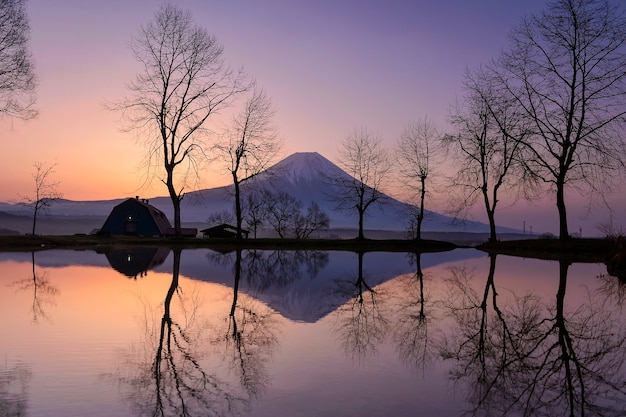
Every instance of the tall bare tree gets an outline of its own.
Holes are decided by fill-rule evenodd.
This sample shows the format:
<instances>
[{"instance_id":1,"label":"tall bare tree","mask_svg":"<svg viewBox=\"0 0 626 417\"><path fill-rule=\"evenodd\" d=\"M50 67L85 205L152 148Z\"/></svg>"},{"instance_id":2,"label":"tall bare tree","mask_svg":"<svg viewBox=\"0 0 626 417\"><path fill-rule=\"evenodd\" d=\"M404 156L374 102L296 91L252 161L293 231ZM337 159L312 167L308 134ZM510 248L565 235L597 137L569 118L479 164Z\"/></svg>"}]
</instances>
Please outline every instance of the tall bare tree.
<instances>
[{"instance_id":1,"label":"tall bare tree","mask_svg":"<svg viewBox=\"0 0 626 417\"><path fill-rule=\"evenodd\" d=\"M379 136L371 134L363 127L355 130L342 141L339 150L339 165L351 176L343 178L330 179L337 189L336 200L338 209L349 211L357 210L358 216L358 239L364 239L364 219L367 209L376 203L380 203L384 195L381 191L390 170L390 157L388 152L384 147Z\"/></svg>"},{"instance_id":2,"label":"tall bare tree","mask_svg":"<svg viewBox=\"0 0 626 417\"><path fill-rule=\"evenodd\" d=\"M490 241L496 241L497 237L495 216L498 203L504 193L514 197L522 190L525 181L524 171L520 169L520 153L523 139L529 134L522 119L511 101L500 95L498 87L499 83L488 70L481 69L475 72L467 71L464 82L465 96L463 102L456 107L450 117L451 124L456 130L455 134L445 135L442 139L457 168L453 179L453 183L458 193L458 200L452 203L453 210L458 214L480 201L484 204L490 228Z\"/></svg>"},{"instance_id":3,"label":"tall bare tree","mask_svg":"<svg viewBox=\"0 0 626 417\"><path fill-rule=\"evenodd\" d=\"M271 163L275 161L281 147L281 141L277 135L275 127L271 121L276 111L269 98L263 90L254 89L252 95L248 98L242 111L234 117L232 130L228 133L225 143L217 143L216 148L221 157L228 163L227 169L233 180L235 199L235 213L237 230L236 239L242 239L242 231L243 215L241 193L241 184L253 178L268 168Z\"/></svg>"},{"instance_id":4,"label":"tall bare tree","mask_svg":"<svg viewBox=\"0 0 626 417\"><path fill-rule=\"evenodd\" d=\"M37 84L32 56L28 46L30 38L30 28L25 9L26 0L1 0L0 5L0 116L8 116L28 120L37 116L37 112L34 107L35 101L35 91Z\"/></svg>"},{"instance_id":5,"label":"tall bare tree","mask_svg":"<svg viewBox=\"0 0 626 417\"><path fill-rule=\"evenodd\" d=\"M437 140L439 135L432 121L426 117L420 121L411 122L404 128L396 145L395 152L401 183L407 190L411 199L417 202L417 208L413 214L416 221L416 239L421 239L421 228L425 213L426 181L431 173Z\"/></svg>"},{"instance_id":6,"label":"tall bare tree","mask_svg":"<svg viewBox=\"0 0 626 417\"><path fill-rule=\"evenodd\" d=\"M559 231L561 240L569 237L565 194L572 189L586 196L605 195L620 178L619 171L625 166L626 150L625 138L626 108L626 19L622 2L607 0L552 0L543 13L528 17L510 35L511 45L496 63L502 84L531 123L535 134L526 141L526 168L554 192L559 218Z\"/></svg>"},{"instance_id":7,"label":"tall bare tree","mask_svg":"<svg viewBox=\"0 0 626 417\"><path fill-rule=\"evenodd\" d=\"M237 94L247 89L249 85L242 71L234 72L225 65L222 47L206 29L194 24L191 13L171 4L164 4L157 12L153 21L141 27L130 43L135 57L144 68L129 85L130 95L109 107L121 111L129 125L128 129L139 133L147 148L146 157L147 178L151 177L153 170L162 167L166 175L160 179L166 186L174 208L174 224L177 236L181 231L180 204L190 180L198 178L198 168L205 153L208 130L205 125L211 116L230 104Z\"/></svg>"},{"instance_id":8,"label":"tall bare tree","mask_svg":"<svg viewBox=\"0 0 626 417\"><path fill-rule=\"evenodd\" d=\"M32 176L35 182L35 186L34 195L19 195L21 204L32 209L33 211L32 235L35 235L36 229L37 217L40 212L45 210L62 197L62 193L58 190L59 182L53 179L53 175L55 171L55 164L47 165L42 162L37 162L33 164L35 170Z\"/></svg>"}]
</instances>

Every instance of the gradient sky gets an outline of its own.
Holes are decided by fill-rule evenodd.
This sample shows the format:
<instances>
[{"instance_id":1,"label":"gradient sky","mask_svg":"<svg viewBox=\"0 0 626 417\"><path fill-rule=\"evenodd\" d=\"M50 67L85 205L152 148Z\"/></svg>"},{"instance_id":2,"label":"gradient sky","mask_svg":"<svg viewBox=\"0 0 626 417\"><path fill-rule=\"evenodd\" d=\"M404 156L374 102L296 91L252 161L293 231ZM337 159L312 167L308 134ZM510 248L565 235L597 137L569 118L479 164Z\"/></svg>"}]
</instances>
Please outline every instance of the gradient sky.
<instances>
[{"instance_id":1,"label":"gradient sky","mask_svg":"<svg viewBox=\"0 0 626 417\"><path fill-rule=\"evenodd\" d=\"M506 35L526 14L541 11L547 0L477 0L307 1L179 0L173 2L192 12L196 22L206 27L224 47L226 62L233 67L243 66L267 92L278 110L276 121L285 143L284 153L317 151L332 161L336 160L337 145L353 128L364 127L378 134L392 147L407 122L428 116L445 132L447 113L459 94L464 70L494 58L506 44ZM119 115L103 109L104 102L117 100L126 92L125 83L133 79L139 69L127 45L139 26L152 19L161 2L145 0L115 0L104 2L29 0L28 11L32 32L31 45L40 84L38 91L39 118L29 122L2 120L0 126L4 147L1 158L0 201L9 201L33 188L32 165L36 160L57 164L56 175L65 198L77 200L112 199L140 194L147 197L167 194L163 185L138 190L142 177L139 165L145 152L130 135L120 132ZM503 209L500 223L522 228L522 218L529 217L527 224L536 224L535 230L554 230L556 210L551 206L546 210L539 206ZM203 172L202 188L228 183L227 177L214 172ZM601 217L579 223L577 218L570 222L573 232L584 225L585 231L608 219L604 211ZM445 209L445 202L438 202L440 210Z\"/></svg>"}]
</instances>

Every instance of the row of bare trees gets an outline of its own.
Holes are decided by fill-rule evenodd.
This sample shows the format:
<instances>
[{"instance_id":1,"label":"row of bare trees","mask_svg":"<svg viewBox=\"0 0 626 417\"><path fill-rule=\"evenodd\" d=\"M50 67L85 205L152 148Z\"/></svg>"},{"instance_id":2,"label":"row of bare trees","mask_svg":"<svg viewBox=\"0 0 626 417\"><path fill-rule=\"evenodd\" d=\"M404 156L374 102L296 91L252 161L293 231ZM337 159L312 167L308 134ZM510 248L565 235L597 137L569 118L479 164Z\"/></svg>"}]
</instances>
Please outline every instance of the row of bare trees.
<instances>
[{"instance_id":1,"label":"row of bare trees","mask_svg":"<svg viewBox=\"0 0 626 417\"><path fill-rule=\"evenodd\" d=\"M510 34L510 45L499 57L474 70L467 70L463 85L465 94L452 110L449 119L453 132L440 135L426 122L405 128L397 147L397 160L402 184L406 185L415 204L418 238L424 213L424 197L428 192L426 183L437 154L433 141L442 146L453 167L449 179L454 191L449 205L457 216L482 201L490 224L490 240L496 241L496 209L501 199L536 198L552 195L558 212L560 239L569 239L566 196L575 191L591 202L601 201L622 182L626 166L626 36L626 16L619 4L609 0L553 0L542 13L525 18ZM378 199L380 184L391 161L378 149L380 142L361 130L344 140L341 163L355 179L349 204L359 212L361 237L363 212Z\"/></svg>"},{"instance_id":2,"label":"row of bare trees","mask_svg":"<svg viewBox=\"0 0 626 417\"><path fill-rule=\"evenodd\" d=\"M453 109L449 118L454 131L440 136L427 121L408 126L399 139L397 157L402 184L406 185L416 209L413 217L419 238L424 214L424 203L435 150L434 139L443 144L456 172L450 176L457 197L451 206L459 213L482 200L491 228L490 240L496 240L496 208L503 198L552 196L558 212L560 239L569 238L566 197L575 191L593 203L604 199L622 181L626 164L626 141L623 133L626 120L626 16L620 4L613 0L552 0L543 12L527 17L510 34L508 47L496 58L477 69L467 70L463 85L465 94ZM195 24L190 13L168 3L160 8L152 21L141 27L130 46L143 69L129 85L129 95L108 106L124 115L128 131L134 131L146 146L146 180L163 170L165 176L155 175L165 184L173 204L175 230L180 233L180 207L185 191L214 156L226 162L235 187L235 210L238 231L243 221L240 185L265 169L277 157L281 142L272 121L275 111L268 97L243 70L232 70L224 61L223 48L206 29ZM29 30L22 0L3 2L0 14L0 113L27 119L37 115L33 107L36 82L27 46ZM383 179L388 175L392 157L382 149L381 139L360 128L347 137L340 150L340 163L355 180L339 181L347 196L337 206L359 213L359 238L363 238L363 217L368 208L381 200ZM207 125L222 111L237 103L242 96L244 106L216 143L208 143L214 132Z\"/></svg>"},{"instance_id":3,"label":"row of bare trees","mask_svg":"<svg viewBox=\"0 0 626 417\"><path fill-rule=\"evenodd\" d=\"M181 226L181 202L190 183L198 179L200 170L215 156L226 162L235 187L235 209L238 231L241 238L242 212L239 186L269 166L277 154L281 144L272 121L275 110L269 98L242 69L234 70L225 64L223 48L205 28L194 24L191 13L171 4L163 4L150 23L141 27L131 43L132 51L143 69L129 86L130 94L117 102L109 104L108 108L121 112L127 123L126 130L135 132L146 147L146 180L150 180L156 170L164 169L165 175L161 180L166 186L174 208L174 228L179 235ZM208 139L214 136L208 125L222 111L234 105L242 97L247 97L241 111L233 116L231 125L215 144Z\"/></svg>"},{"instance_id":4,"label":"row of bare trees","mask_svg":"<svg viewBox=\"0 0 626 417\"><path fill-rule=\"evenodd\" d=\"M330 222L329 217L313 200L304 210L302 202L293 196L283 191L273 191L266 189L260 190L251 190L245 194L245 198L240 202L236 211L242 218L237 220L238 224L246 224L255 239L258 235L259 229L265 225L281 238L293 237L297 239L305 239L311 236L314 232L328 229ZM210 224L216 225L229 223L233 221L232 212L228 211L214 213L207 219ZM243 231L239 225L237 233L240 239ZM236 204L239 199L236 197Z\"/></svg>"}]
</instances>

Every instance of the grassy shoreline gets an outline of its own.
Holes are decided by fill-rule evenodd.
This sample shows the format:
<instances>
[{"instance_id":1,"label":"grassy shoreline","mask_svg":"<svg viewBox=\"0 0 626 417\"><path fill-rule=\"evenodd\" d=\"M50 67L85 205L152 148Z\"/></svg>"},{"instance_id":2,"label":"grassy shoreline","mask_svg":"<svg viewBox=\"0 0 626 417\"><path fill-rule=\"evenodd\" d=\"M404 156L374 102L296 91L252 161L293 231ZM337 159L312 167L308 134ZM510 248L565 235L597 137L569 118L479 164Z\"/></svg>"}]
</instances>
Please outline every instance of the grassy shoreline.
<instances>
[{"instance_id":1,"label":"grassy shoreline","mask_svg":"<svg viewBox=\"0 0 626 417\"><path fill-rule=\"evenodd\" d=\"M201 248L220 250L252 249L319 250L374 251L413 252L432 252L447 251L463 247L472 247L488 253L556 260L570 257L573 261L602 262L616 253L623 253L626 243L625 239L593 238L574 238L566 240L552 239L539 239L507 240L468 246L461 245L446 241L429 239L415 240L391 239L279 239L267 238L238 240L230 239L179 238L167 237L157 238L133 236L117 236L109 237L94 235L21 235L17 236L0 236L0 252L49 250L56 249L73 249L77 250L100 249L108 247L144 247L161 246L186 249Z\"/></svg>"}]
</instances>

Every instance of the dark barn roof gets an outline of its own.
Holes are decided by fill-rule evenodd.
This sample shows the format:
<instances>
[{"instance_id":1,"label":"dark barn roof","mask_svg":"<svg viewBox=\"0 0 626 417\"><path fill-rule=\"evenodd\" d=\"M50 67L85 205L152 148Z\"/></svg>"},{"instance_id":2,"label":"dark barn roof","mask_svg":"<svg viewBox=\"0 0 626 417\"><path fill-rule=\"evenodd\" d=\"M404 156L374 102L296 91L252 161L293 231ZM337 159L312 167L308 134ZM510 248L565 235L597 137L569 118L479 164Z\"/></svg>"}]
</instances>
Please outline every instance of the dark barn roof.
<instances>
[{"instance_id":1,"label":"dark barn roof","mask_svg":"<svg viewBox=\"0 0 626 417\"><path fill-rule=\"evenodd\" d=\"M172 228L171 224L164 213L160 210L144 201L137 198L130 198L114 207L101 229L101 233L116 235L137 235L160 236L168 234L168 230Z\"/></svg>"}]
</instances>

